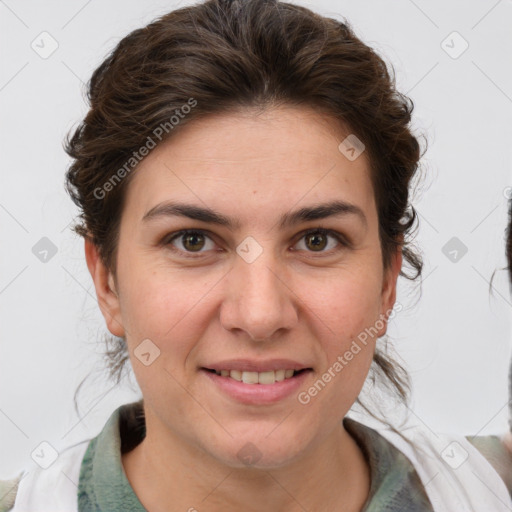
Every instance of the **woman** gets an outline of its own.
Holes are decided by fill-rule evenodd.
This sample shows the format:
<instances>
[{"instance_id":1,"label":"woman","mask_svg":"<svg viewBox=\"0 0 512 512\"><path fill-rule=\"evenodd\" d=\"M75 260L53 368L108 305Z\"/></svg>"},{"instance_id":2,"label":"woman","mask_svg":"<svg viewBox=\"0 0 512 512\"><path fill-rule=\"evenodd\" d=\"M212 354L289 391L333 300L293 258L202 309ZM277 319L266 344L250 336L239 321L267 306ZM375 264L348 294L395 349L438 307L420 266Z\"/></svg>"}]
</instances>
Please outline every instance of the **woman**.
<instances>
[{"instance_id":1,"label":"woman","mask_svg":"<svg viewBox=\"0 0 512 512\"><path fill-rule=\"evenodd\" d=\"M83 215L76 231L84 237L86 258L106 325L128 353L144 400L117 408L99 435L69 448L49 467L22 474L12 511L59 510L270 510L274 511L473 510L510 510L510 494L497 470L465 438L430 437L417 426L401 434L384 427L371 427L347 417L369 375L382 378L405 402L408 384L400 369L379 346L395 304L397 279L404 259L413 269L411 280L421 275L421 260L409 247L408 236L415 223L415 211L409 204L409 186L418 168L421 148L409 128L413 103L396 91L383 60L345 25L290 4L258 0L241 2L214 0L175 11L128 35L93 74L89 88L91 108L65 149L74 160L67 176L68 189Z\"/></svg>"}]
</instances>

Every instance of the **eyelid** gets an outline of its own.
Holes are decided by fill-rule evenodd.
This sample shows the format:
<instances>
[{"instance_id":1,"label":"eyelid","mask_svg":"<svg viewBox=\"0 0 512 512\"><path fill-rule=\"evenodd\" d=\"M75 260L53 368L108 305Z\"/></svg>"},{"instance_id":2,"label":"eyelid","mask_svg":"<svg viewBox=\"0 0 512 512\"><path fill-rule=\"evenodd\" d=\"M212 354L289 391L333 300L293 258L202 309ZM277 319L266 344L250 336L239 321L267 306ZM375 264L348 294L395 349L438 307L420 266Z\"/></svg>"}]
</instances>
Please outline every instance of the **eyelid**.
<instances>
[{"instance_id":1,"label":"eyelid","mask_svg":"<svg viewBox=\"0 0 512 512\"><path fill-rule=\"evenodd\" d=\"M344 248L350 248L352 244L342 233L334 230L317 226L317 227L305 229L296 235L296 240L295 245L303 238L309 234L318 233L335 238L340 247L326 251L307 251L308 253L326 256L331 255ZM215 243L214 237L216 236L207 230L199 228L190 228L177 231L169 234L164 237L160 243L160 245L168 247L173 251L181 254L188 258L196 258L209 251L199 251L195 252L191 251L183 251L173 246L171 242L183 236L191 233L200 234L210 239Z\"/></svg>"},{"instance_id":2,"label":"eyelid","mask_svg":"<svg viewBox=\"0 0 512 512\"><path fill-rule=\"evenodd\" d=\"M316 227L307 229L299 233L297 236L298 239L296 243L309 234L318 233L335 238L341 247L336 248L328 251L321 251L317 252L313 251L308 251L308 253L328 256L344 248L351 248L352 244L346 236L339 232L335 230L318 226Z\"/></svg>"},{"instance_id":3,"label":"eyelid","mask_svg":"<svg viewBox=\"0 0 512 512\"><path fill-rule=\"evenodd\" d=\"M190 251L184 251L177 248L172 245L173 241L185 235L193 233L196 234L200 234L210 239L215 243L212 234L208 230L196 228L188 228L190 229L185 229L174 232L167 235L163 238L159 245L169 247L172 251L189 258L195 258L199 257L207 251L200 251L196 252Z\"/></svg>"}]
</instances>

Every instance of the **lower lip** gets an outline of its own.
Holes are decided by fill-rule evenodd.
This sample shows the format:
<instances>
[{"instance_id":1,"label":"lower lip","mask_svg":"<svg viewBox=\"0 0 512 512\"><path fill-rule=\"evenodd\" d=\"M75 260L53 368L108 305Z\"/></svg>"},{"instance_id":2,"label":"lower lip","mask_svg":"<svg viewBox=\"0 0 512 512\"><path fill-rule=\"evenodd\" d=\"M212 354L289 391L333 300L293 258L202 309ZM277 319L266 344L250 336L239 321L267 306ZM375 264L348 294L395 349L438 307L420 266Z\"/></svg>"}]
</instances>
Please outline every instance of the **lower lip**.
<instances>
[{"instance_id":1,"label":"lower lip","mask_svg":"<svg viewBox=\"0 0 512 512\"><path fill-rule=\"evenodd\" d=\"M250 405L269 404L277 402L297 392L304 382L309 376L312 370L306 370L295 376L273 384L246 384L229 377L220 376L213 372L203 369L199 370L226 394L238 401Z\"/></svg>"}]
</instances>

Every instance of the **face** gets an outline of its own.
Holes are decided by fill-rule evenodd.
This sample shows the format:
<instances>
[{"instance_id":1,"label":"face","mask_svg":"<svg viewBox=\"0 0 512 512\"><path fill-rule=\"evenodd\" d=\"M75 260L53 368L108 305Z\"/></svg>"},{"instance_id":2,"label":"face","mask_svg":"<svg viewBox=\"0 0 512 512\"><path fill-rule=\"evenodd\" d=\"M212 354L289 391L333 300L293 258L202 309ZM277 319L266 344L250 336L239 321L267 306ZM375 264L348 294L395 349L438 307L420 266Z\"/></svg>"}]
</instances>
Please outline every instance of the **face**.
<instances>
[{"instance_id":1,"label":"face","mask_svg":"<svg viewBox=\"0 0 512 512\"><path fill-rule=\"evenodd\" d=\"M383 269L376 206L365 152L352 162L337 148L346 135L336 123L310 110L289 107L260 112L248 111L194 121L146 156L131 179L121 220L115 281L99 260L93 246L87 246L87 258L108 327L113 334L126 337L133 369L145 401L148 431L183 442L228 465L240 467L246 454L260 467L278 467L301 457L332 435L359 394L369 369L377 337L386 333L384 316L394 305L396 281L402 258L396 254L389 269ZM302 370L290 377L284 370Z\"/></svg>"}]
</instances>

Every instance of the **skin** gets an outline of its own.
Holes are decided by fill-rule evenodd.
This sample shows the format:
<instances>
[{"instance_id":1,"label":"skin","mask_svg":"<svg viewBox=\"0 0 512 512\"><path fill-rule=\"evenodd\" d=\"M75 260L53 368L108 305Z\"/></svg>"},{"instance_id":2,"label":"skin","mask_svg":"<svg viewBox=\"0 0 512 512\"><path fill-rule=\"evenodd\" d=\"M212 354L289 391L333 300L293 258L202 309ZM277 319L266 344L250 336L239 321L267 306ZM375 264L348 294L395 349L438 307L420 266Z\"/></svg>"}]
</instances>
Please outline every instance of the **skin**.
<instances>
[{"instance_id":1,"label":"skin","mask_svg":"<svg viewBox=\"0 0 512 512\"><path fill-rule=\"evenodd\" d=\"M313 368L301 390L308 390L363 331L392 309L396 296L396 283L402 260L400 250L392 256L389 268L383 269L376 205L365 152L352 162L337 149L340 142L350 133L336 122L307 108L283 107L260 111L248 110L193 121L152 151L140 164L129 185L121 222L115 275L104 266L94 245L86 241L86 259L109 332L126 338L134 372L144 398L147 437L121 460L128 478L142 504L150 511L195 509L199 511L252 510L292 511L361 510L370 489L369 467L358 445L343 427L342 420L355 401L367 376L375 346L375 337L305 406L293 395L271 405L245 405L223 394L198 368L218 360L240 357L252 359L292 358ZM236 230L178 216L158 217L144 222L143 215L160 203L173 200L208 207L240 222ZM333 201L342 200L358 207L364 215L348 214L295 224L283 229L278 224L281 215L302 207ZM302 231L320 226L341 233L351 243L344 246L331 236L320 239L327 244L319 253ZM182 237L170 242L171 235L183 229L207 229L200 253L191 251ZM250 235L264 250L250 265L236 253L236 247ZM149 339L160 349L160 356L146 367L133 353L144 339ZM249 442L256 446L262 458L250 466L243 465L236 453ZM386 333L386 321L378 333L377 337Z\"/></svg>"}]
</instances>

